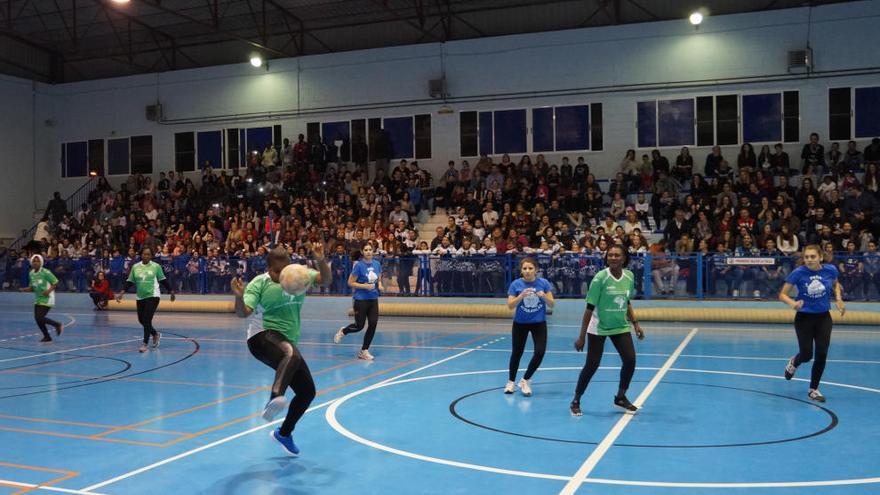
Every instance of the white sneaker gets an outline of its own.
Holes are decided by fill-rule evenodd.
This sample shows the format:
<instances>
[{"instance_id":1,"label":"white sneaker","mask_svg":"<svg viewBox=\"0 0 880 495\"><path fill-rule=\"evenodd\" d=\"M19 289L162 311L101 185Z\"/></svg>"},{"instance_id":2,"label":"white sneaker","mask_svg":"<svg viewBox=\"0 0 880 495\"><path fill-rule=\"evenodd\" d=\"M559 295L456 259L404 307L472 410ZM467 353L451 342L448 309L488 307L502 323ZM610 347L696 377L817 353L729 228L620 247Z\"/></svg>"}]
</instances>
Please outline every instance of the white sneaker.
<instances>
[{"instance_id":1,"label":"white sneaker","mask_svg":"<svg viewBox=\"0 0 880 495\"><path fill-rule=\"evenodd\" d=\"M734 298L738 298L739 296L739 290L733 290L732 293L732 297Z\"/></svg>"},{"instance_id":2,"label":"white sneaker","mask_svg":"<svg viewBox=\"0 0 880 495\"><path fill-rule=\"evenodd\" d=\"M145 342L144 345L143 343L139 349L140 354L141 353L143 353L147 352L148 348L147 344Z\"/></svg>"},{"instance_id":3,"label":"white sneaker","mask_svg":"<svg viewBox=\"0 0 880 495\"><path fill-rule=\"evenodd\" d=\"M284 396L278 396L268 401L263 410L261 416L267 422L271 421L284 409L288 406L288 402Z\"/></svg>"},{"instance_id":4,"label":"white sneaker","mask_svg":"<svg viewBox=\"0 0 880 495\"><path fill-rule=\"evenodd\" d=\"M753 293L754 298L759 299L761 298L761 292L758 290L754 290Z\"/></svg>"},{"instance_id":5,"label":"white sneaker","mask_svg":"<svg viewBox=\"0 0 880 495\"><path fill-rule=\"evenodd\" d=\"M513 394L515 391L515 384L513 381L509 380L508 379L507 383L504 388L504 393L507 394Z\"/></svg>"},{"instance_id":6,"label":"white sneaker","mask_svg":"<svg viewBox=\"0 0 880 495\"><path fill-rule=\"evenodd\" d=\"M152 336L152 347L154 348L158 348L160 344L161 336L161 335L158 331L156 334Z\"/></svg>"},{"instance_id":7,"label":"white sneaker","mask_svg":"<svg viewBox=\"0 0 880 495\"><path fill-rule=\"evenodd\" d=\"M333 338L335 344L339 344L341 342L345 335L343 329L344 331L345 325L338 330L334 336L334 340Z\"/></svg>"},{"instance_id":8,"label":"white sneaker","mask_svg":"<svg viewBox=\"0 0 880 495\"><path fill-rule=\"evenodd\" d=\"M823 394L817 389L810 389L808 393L808 397L812 400L817 402L824 403L826 400Z\"/></svg>"},{"instance_id":9,"label":"white sneaker","mask_svg":"<svg viewBox=\"0 0 880 495\"><path fill-rule=\"evenodd\" d=\"M523 378L524 379L521 379L518 385L522 394L527 397L531 396L532 395L532 391L530 387L530 381Z\"/></svg>"},{"instance_id":10,"label":"white sneaker","mask_svg":"<svg viewBox=\"0 0 880 495\"><path fill-rule=\"evenodd\" d=\"M374 360L374 357L370 354L368 350L363 350L363 349L358 352L357 358L363 360L370 361Z\"/></svg>"}]
</instances>

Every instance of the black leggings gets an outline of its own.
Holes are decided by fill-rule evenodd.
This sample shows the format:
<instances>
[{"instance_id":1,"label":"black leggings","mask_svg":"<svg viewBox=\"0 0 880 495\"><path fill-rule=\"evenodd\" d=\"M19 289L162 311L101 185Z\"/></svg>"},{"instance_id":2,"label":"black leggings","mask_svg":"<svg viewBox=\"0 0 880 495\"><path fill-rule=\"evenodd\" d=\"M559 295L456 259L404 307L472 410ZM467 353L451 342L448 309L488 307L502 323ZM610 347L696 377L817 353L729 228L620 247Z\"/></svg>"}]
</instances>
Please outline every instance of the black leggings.
<instances>
[{"instance_id":1,"label":"black leggings","mask_svg":"<svg viewBox=\"0 0 880 495\"><path fill-rule=\"evenodd\" d=\"M534 353L529 363L524 379L529 380L541 364L546 350L547 342L547 328L546 321L543 322L527 324L514 322L512 329L512 352L509 363L509 380L514 382L520 362L523 354L529 333L532 334L534 345Z\"/></svg>"},{"instance_id":2,"label":"black leggings","mask_svg":"<svg viewBox=\"0 0 880 495\"><path fill-rule=\"evenodd\" d=\"M153 317L158 307L160 299L159 297L149 297L151 298L140 299L136 301L137 313L139 323L143 326L143 343L148 344L150 336L155 336L159 334L152 325Z\"/></svg>"},{"instance_id":3,"label":"black leggings","mask_svg":"<svg viewBox=\"0 0 880 495\"><path fill-rule=\"evenodd\" d=\"M795 367L808 362L815 357L811 373L810 389L817 389L823 374L830 344L832 329L832 319L829 312L819 313L811 313L797 312L795 319L795 328L799 347L799 351L794 360ZM813 351L815 341L815 354Z\"/></svg>"},{"instance_id":4,"label":"black leggings","mask_svg":"<svg viewBox=\"0 0 880 495\"><path fill-rule=\"evenodd\" d=\"M56 329L60 327L60 323L47 317L47 315L51 309L51 306L38 305L34 305L34 314L35 320L42 333L45 338L51 338L47 328L47 324L56 328Z\"/></svg>"},{"instance_id":5,"label":"black leggings","mask_svg":"<svg viewBox=\"0 0 880 495\"><path fill-rule=\"evenodd\" d=\"M368 322L367 331L364 337L362 348L364 350L368 350L374 337L378 321L378 299L369 299L365 300L354 300L353 304L355 315L355 323L349 325L342 330L344 334L356 333L362 330L366 322Z\"/></svg>"},{"instance_id":6,"label":"black leggings","mask_svg":"<svg viewBox=\"0 0 880 495\"><path fill-rule=\"evenodd\" d=\"M622 360L618 395L622 395L629 387L636 365L636 358L632 335L628 332L609 336ZM606 336L587 334L587 351L586 362L580 373L576 389L575 400L579 401L595 372L599 368L603 353Z\"/></svg>"},{"instance_id":7,"label":"black leggings","mask_svg":"<svg viewBox=\"0 0 880 495\"><path fill-rule=\"evenodd\" d=\"M260 361L276 371L271 391L271 399L282 395L289 386L295 395L289 406L288 412L280 428L281 435L290 436L298 421L306 411L316 395L316 388L310 371L305 361L295 345L279 332L272 330L265 330L250 338L247 342L251 354Z\"/></svg>"}]
</instances>

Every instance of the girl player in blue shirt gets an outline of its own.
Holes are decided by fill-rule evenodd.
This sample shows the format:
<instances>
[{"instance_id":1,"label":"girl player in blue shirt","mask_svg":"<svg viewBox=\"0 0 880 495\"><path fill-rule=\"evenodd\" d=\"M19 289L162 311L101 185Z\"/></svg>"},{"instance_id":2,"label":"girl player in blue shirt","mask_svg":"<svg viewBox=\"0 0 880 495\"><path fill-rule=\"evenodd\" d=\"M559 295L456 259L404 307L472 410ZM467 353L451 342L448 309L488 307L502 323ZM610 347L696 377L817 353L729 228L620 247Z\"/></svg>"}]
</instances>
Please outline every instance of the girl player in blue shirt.
<instances>
[{"instance_id":1,"label":"girl player in blue shirt","mask_svg":"<svg viewBox=\"0 0 880 495\"><path fill-rule=\"evenodd\" d=\"M784 375L788 381L793 377L799 365L810 361L815 355L808 394L809 399L819 402L825 402L825 398L818 389L825 366L832 332L832 319L830 315L830 298L833 289L837 309L842 317L846 311L842 296L842 287L838 280L840 271L832 264L823 264L820 246L810 245L804 248L802 257L804 264L791 272L781 290L778 298L797 312L794 323L800 352L791 358L785 368ZM789 297L789 291L795 286L798 292L796 298Z\"/></svg>"},{"instance_id":2,"label":"girl player in blue shirt","mask_svg":"<svg viewBox=\"0 0 880 495\"><path fill-rule=\"evenodd\" d=\"M534 352L525 374L519 383L520 390L524 396L531 396L530 379L540 365L546 351L547 337L546 310L553 307L555 303L551 285L546 279L537 277L537 263L531 258L525 258L520 263L521 278L514 280L509 287L507 306L515 311L512 329L512 352L509 363L509 379L504 389L504 394L512 394L515 390L515 380L520 361L523 354L528 336L531 332L534 345Z\"/></svg>"},{"instance_id":3,"label":"girl player in blue shirt","mask_svg":"<svg viewBox=\"0 0 880 495\"><path fill-rule=\"evenodd\" d=\"M367 322L367 329L361 349L357 354L358 359L371 361L375 358L369 353L369 348L375 334L379 313L378 300L381 292L385 292L381 280L381 264L373 258L374 252L372 245L368 243L362 249L362 258L356 262L348 279L348 286L354 289L353 298L353 303L355 315L355 323L340 328L334 336L334 343L340 343L345 335L361 331Z\"/></svg>"}]
</instances>

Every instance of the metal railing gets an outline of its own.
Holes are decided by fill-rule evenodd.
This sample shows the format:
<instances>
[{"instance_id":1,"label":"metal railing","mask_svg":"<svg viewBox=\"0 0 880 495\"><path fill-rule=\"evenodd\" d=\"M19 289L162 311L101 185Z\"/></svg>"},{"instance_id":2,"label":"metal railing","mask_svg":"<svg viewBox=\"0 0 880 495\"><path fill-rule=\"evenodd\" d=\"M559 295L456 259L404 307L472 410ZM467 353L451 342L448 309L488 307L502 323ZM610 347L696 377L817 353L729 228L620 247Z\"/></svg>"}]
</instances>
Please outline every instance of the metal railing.
<instances>
[{"instance_id":1,"label":"metal railing","mask_svg":"<svg viewBox=\"0 0 880 495\"><path fill-rule=\"evenodd\" d=\"M694 254L694 255L653 257L648 255L634 255L626 267L634 273L637 297L644 299L769 299L776 298L787 276L799 263L794 257L741 257ZM418 255L412 256L376 258L382 264L382 279L386 294L404 296L504 297L512 280L518 277L519 262L525 255L453 256ZM194 257L184 255L175 257L158 257L154 260L161 264L169 281L177 292L200 294L229 293L229 282L235 277L250 279L266 270L266 257ZM550 281L558 297L584 298L594 276L606 266L601 256L574 254L548 255L532 254L538 265L538 275ZM131 265L136 259L116 257L112 258L59 258L46 260L46 265L60 280L58 291L88 292L91 280L98 271L104 271L114 291L121 290ZM849 300L880 300L880 253L868 253L854 256L842 255L835 257L834 263L842 268L840 281ZM313 289L313 293L344 295L352 293L347 283L353 261L347 256L329 256L332 278L329 287ZM27 285L29 262L23 258L0 258L0 279L5 290L14 290ZM293 263L311 264L307 259L294 257Z\"/></svg>"},{"instance_id":2,"label":"metal railing","mask_svg":"<svg viewBox=\"0 0 880 495\"><path fill-rule=\"evenodd\" d=\"M65 200L68 212L73 213L84 203L88 203L89 194L97 187L98 177L90 176L87 181L69 196ZM35 231L39 222L36 222L19 237L10 244L9 249L19 249L31 241Z\"/></svg>"}]
</instances>

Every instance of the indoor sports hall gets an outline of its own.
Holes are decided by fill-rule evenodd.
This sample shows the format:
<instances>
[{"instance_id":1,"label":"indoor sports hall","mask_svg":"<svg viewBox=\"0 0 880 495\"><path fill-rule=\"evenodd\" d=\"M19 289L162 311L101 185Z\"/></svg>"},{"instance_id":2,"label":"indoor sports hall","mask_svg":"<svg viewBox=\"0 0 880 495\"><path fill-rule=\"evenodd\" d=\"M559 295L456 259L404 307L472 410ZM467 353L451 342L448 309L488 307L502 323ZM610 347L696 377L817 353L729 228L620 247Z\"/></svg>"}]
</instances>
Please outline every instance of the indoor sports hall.
<instances>
[{"instance_id":1,"label":"indoor sports hall","mask_svg":"<svg viewBox=\"0 0 880 495\"><path fill-rule=\"evenodd\" d=\"M856 495L880 493L880 279L880 52L874 47L880 0L207 0L0 0L0 495L260 495L433 494Z\"/></svg>"}]
</instances>

